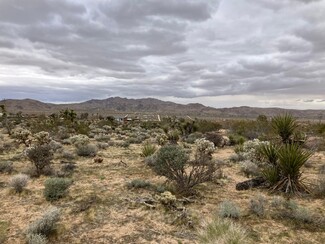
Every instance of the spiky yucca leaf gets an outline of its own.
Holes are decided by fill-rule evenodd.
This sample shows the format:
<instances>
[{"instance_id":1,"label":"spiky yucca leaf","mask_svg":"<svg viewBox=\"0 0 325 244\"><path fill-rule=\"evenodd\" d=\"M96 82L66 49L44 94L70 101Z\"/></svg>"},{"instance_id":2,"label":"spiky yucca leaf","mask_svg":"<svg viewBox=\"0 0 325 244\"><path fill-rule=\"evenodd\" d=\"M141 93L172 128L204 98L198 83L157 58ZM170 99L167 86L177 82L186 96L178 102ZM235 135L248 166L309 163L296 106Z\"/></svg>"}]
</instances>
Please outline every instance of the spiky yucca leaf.
<instances>
[{"instance_id":1,"label":"spiky yucca leaf","mask_svg":"<svg viewBox=\"0 0 325 244\"><path fill-rule=\"evenodd\" d=\"M295 118L291 115L290 114L286 114L284 115L279 115L273 118L272 121L272 126L273 128L281 138L283 143L285 143L286 144L291 142L290 138L293 134L298 125Z\"/></svg>"},{"instance_id":2,"label":"spiky yucca leaf","mask_svg":"<svg viewBox=\"0 0 325 244\"><path fill-rule=\"evenodd\" d=\"M277 164L278 159L278 155L277 153L279 149L279 147L271 143L269 144L262 144L260 148L259 147L259 152L262 156L267 162L268 163L274 166L278 165Z\"/></svg>"},{"instance_id":3,"label":"spiky yucca leaf","mask_svg":"<svg viewBox=\"0 0 325 244\"><path fill-rule=\"evenodd\" d=\"M271 186L274 186L278 181L279 183L280 177L280 172L278 168L279 167L273 166L269 166L262 170L262 174L263 176Z\"/></svg>"},{"instance_id":4,"label":"spiky yucca leaf","mask_svg":"<svg viewBox=\"0 0 325 244\"><path fill-rule=\"evenodd\" d=\"M275 185L274 189L284 190L286 193L290 193L309 192L305 185L301 181L301 168L307 161L311 157L312 153L301 149L298 145L294 144L287 144L282 147L278 152L279 159L277 164L279 169L281 173L281 180Z\"/></svg>"},{"instance_id":5,"label":"spiky yucca leaf","mask_svg":"<svg viewBox=\"0 0 325 244\"><path fill-rule=\"evenodd\" d=\"M157 148L154 144L146 143L145 143L142 148L141 156L143 157L147 157L152 155L156 152Z\"/></svg>"}]
</instances>

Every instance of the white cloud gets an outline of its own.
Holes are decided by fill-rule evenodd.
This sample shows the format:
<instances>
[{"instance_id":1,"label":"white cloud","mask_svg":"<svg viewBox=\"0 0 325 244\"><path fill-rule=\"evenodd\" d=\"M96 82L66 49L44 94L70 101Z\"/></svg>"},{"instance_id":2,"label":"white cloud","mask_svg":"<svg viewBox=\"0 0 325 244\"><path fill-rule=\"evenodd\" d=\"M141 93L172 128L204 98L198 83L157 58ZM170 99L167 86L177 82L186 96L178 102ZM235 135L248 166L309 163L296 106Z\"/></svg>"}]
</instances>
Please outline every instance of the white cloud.
<instances>
[{"instance_id":1,"label":"white cloud","mask_svg":"<svg viewBox=\"0 0 325 244\"><path fill-rule=\"evenodd\" d=\"M151 97L169 98L175 101L191 101L228 106L240 105L294 107L305 108L318 108L323 105L325 90L325 62L324 58L325 46L325 0L319 0L222 0L190 0L186 1L170 0L159 1L149 0L138 1L118 0L85 1L67 0L37 0L33 1L1 0L0 5L0 98L33 98L49 101L79 101L94 98L105 98L109 96Z\"/></svg>"}]
</instances>

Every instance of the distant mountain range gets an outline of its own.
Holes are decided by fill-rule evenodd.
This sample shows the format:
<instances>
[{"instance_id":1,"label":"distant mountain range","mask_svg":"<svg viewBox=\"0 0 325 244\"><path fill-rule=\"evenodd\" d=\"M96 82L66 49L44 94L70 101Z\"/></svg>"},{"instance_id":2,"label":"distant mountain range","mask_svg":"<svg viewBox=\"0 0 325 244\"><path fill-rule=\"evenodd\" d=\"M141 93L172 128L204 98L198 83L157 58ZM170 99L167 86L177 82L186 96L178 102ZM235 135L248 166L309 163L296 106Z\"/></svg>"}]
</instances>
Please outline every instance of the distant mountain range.
<instances>
[{"instance_id":1,"label":"distant mountain range","mask_svg":"<svg viewBox=\"0 0 325 244\"><path fill-rule=\"evenodd\" d=\"M8 112L14 113L21 112L24 114L38 114L43 113L48 114L60 111L67 108L72 109L79 113L86 112L90 114L97 114L107 115L135 113L144 114L153 114L168 115L202 117L235 118L255 118L259 115L265 115L269 117L279 114L285 113L289 113L298 118L314 119L325 118L325 110L299 110L276 108L261 108L242 106L243 107L221 108L216 108L210 107L197 103L192 103L185 105L167 101L163 101L151 98L136 99L132 99L117 97L112 97L103 100L93 99L85 102L66 104L60 104L44 103L36 100L28 99L19 100L17 99L8 99L0 101L0 104L4 104Z\"/></svg>"}]
</instances>

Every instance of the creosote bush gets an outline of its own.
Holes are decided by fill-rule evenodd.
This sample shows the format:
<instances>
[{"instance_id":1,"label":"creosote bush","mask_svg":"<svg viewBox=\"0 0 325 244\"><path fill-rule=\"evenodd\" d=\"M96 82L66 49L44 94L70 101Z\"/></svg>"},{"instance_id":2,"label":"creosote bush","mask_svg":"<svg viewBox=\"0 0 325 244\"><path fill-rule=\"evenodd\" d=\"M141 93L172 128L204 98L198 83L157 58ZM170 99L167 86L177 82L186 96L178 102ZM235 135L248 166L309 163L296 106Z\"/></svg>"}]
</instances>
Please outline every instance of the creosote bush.
<instances>
[{"instance_id":1,"label":"creosote bush","mask_svg":"<svg viewBox=\"0 0 325 244\"><path fill-rule=\"evenodd\" d=\"M217 169L216 163L211 161L208 155L198 157L193 161L189 161L189 157L184 150L180 147L176 145L168 145L163 147L158 150L154 164L150 167L160 176L164 176L175 183L176 189L177 192L183 194L190 194L193 187L201 183L206 182L212 180Z\"/></svg>"},{"instance_id":2,"label":"creosote bush","mask_svg":"<svg viewBox=\"0 0 325 244\"><path fill-rule=\"evenodd\" d=\"M11 178L9 182L9 186L13 188L17 193L21 193L25 187L26 187L29 180L29 176L24 174L19 174L12 177Z\"/></svg>"},{"instance_id":3,"label":"creosote bush","mask_svg":"<svg viewBox=\"0 0 325 244\"><path fill-rule=\"evenodd\" d=\"M46 167L50 167L51 161L53 158L53 153L49 145L45 144L46 145L40 145L33 147L29 148L26 153L29 160L34 164L36 171L36 176L40 176L43 172L44 173L43 171Z\"/></svg>"},{"instance_id":4,"label":"creosote bush","mask_svg":"<svg viewBox=\"0 0 325 244\"><path fill-rule=\"evenodd\" d=\"M72 184L72 181L70 179L64 178L50 178L46 180L45 183L44 195L47 201L52 201L57 200L65 196L67 192L68 187Z\"/></svg>"}]
</instances>

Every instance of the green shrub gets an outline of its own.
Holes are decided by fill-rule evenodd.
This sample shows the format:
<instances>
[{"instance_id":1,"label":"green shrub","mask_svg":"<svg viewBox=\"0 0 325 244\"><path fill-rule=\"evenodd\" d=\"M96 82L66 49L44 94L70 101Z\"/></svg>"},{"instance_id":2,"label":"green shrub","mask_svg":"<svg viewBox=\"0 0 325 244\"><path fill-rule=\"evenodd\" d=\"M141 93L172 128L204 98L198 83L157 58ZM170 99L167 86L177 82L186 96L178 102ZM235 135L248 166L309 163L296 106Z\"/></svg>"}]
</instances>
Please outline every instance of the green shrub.
<instances>
[{"instance_id":1,"label":"green shrub","mask_svg":"<svg viewBox=\"0 0 325 244\"><path fill-rule=\"evenodd\" d=\"M214 219L213 221L208 224L207 225L199 234L199 243L206 244L243 244L248 243L246 230L244 229L239 225L227 219Z\"/></svg>"},{"instance_id":2,"label":"green shrub","mask_svg":"<svg viewBox=\"0 0 325 244\"><path fill-rule=\"evenodd\" d=\"M128 188L137 188L135 189L144 188L150 188L152 186L150 182L139 179L135 179L133 180L127 184Z\"/></svg>"},{"instance_id":3,"label":"green shrub","mask_svg":"<svg viewBox=\"0 0 325 244\"><path fill-rule=\"evenodd\" d=\"M141 156L143 157L147 157L152 155L156 152L157 148L154 144L146 143L145 143L142 148L142 151Z\"/></svg>"},{"instance_id":4,"label":"green shrub","mask_svg":"<svg viewBox=\"0 0 325 244\"><path fill-rule=\"evenodd\" d=\"M50 178L46 180L45 183L44 195L47 201L53 201L61 198L65 196L67 192L68 187L70 186L72 182L70 179L62 178Z\"/></svg>"},{"instance_id":5,"label":"green shrub","mask_svg":"<svg viewBox=\"0 0 325 244\"><path fill-rule=\"evenodd\" d=\"M55 230L55 226L59 219L60 215L60 211L57 207L53 207L43 214L43 216L39 219L35 221L28 227L27 232L27 238L32 237L32 235L41 235L46 237L50 235ZM39 239L41 238L36 238Z\"/></svg>"},{"instance_id":6,"label":"green shrub","mask_svg":"<svg viewBox=\"0 0 325 244\"><path fill-rule=\"evenodd\" d=\"M36 171L36 176L38 176L42 174L44 169L47 167L50 167L51 161L53 158L53 153L49 145L39 145L28 149L27 152L27 156L30 161L34 164Z\"/></svg>"},{"instance_id":7,"label":"green shrub","mask_svg":"<svg viewBox=\"0 0 325 244\"><path fill-rule=\"evenodd\" d=\"M13 188L17 193L21 193L26 186L28 182L29 178L27 175L23 174L19 174L12 177L9 182L9 186Z\"/></svg>"},{"instance_id":8,"label":"green shrub","mask_svg":"<svg viewBox=\"0 0 325 244\"><path fill-rule=\"evenodd\" d=\"M233 202L228 200L224 200L220 205L219 210L219 216L222 218L234 218L236 219L240 217L240 210L238 206Z\"/></svg>"},{"instance_id":9,"label":"green shrub","mask_svg":"<svg viewBox=\"0 0 325 244\"><path fill-rule=\"evenodd\" d=\"M167 136L169 143L173 144L177 144L178 141L180 137L180 133L179 131L175 129L176 130L172 130L168 132Z\"/></svg>"},{"instance_id":10,"label":"green shrub","mask_svg":"<svg viewBox=\"0 0 325 244\"><path fill-rule=\"evenodd\" d=\"M13 171L13 167L12 162L5 161L1 161L0 164L0 173L7 173L9 174Z\"/></svg>"},{"instance_id":11,"label":"green shrub","mask_svg":"<svg viewBox=\"0 0 325 244\"><path fill-rule=\"evenodd\" d=\"M168 145L163 147L158 150L154 164L151 166L155 172L159 175L164 176L175 183L176 189L179 193L185 194L189 194L192 188L198 184L212 180L217 169L216 164L207 157L201 157L197 158L193 161L189 162L189 157L182 148L176 145Z\"/></svg>"},{"instance_id":12,"label":"green shrub","mask_svg":"<svg viewBox=\"0 0 325 244\"><path fill-rule=\"evenodd\" d=\"M242 145L246 140L243 136L236 134L232 134L229 136L230 144L231 145Z\"/></svg>"},{"instance_id":13,"label":"green shrub","mask_svg":"<svg viewBox=\"0 0 325 244\"><path fill-rule=\"evenodd\" d=\"M216 131L220 130L222 127L223 126L219 123L214 121L206 120L199 120L197 121L196 122L196 127L198 132L205 133L209 132Z\"/></svg>"},{"instance_id":14,"label":"green shrub","mask_svg":"<svg viewBox=\"0 0 325 244\"><path fill-rule=\"evenodd\" d=\"M76 148L76 153L78 156L87 157L92 157L96 156L98 150L96 146L97 145L90 144L87 144L83 145L78 145Z\"/></svg>"}]
</instances>

